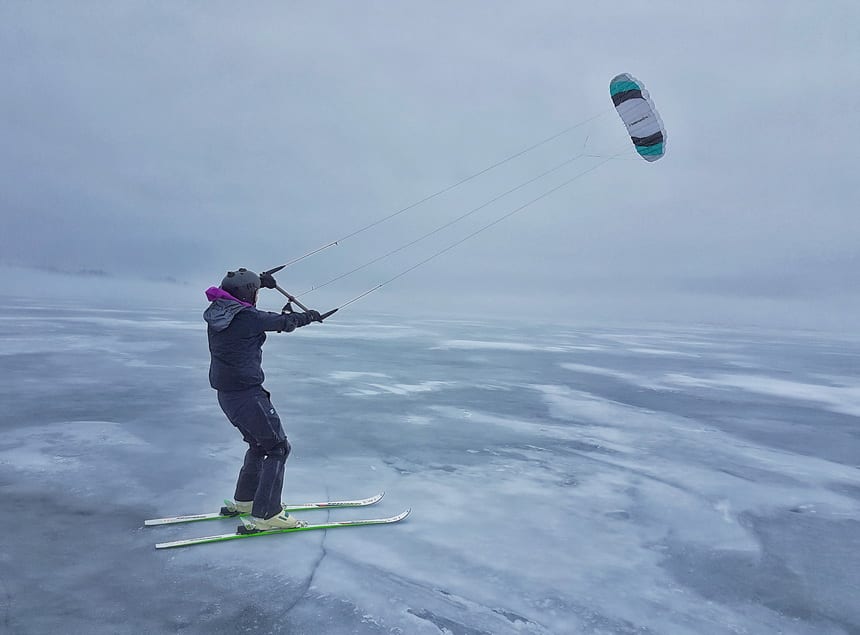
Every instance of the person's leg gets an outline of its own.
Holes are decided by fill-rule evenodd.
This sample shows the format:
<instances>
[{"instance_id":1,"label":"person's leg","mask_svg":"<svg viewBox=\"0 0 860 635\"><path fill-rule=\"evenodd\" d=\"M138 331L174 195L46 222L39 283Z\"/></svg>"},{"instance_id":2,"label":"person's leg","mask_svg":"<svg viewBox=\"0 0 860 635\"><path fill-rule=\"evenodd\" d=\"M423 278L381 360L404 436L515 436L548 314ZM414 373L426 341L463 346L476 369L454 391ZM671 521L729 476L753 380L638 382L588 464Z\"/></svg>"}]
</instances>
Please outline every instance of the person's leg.
<instances>
[{"instance_id":1,"label":"person's leg","mask_svg":"<svg viewBox=\"0 0 860 635\"><path fill-rule=\"evenodd\" d=\"M260 482L260 477L266 453L264 449L252 440L247 442L249 443L249 448L246 452L243 465L238 476L234 497L235 502L248 502L253 501Z\"/></svg>"},{"instance_id":2,"label":"person's leg","mask_svg":"<svg viewBox=\"0 0 860 635\"><path fill-rule=\"evenodd\" d=\"M271 403L268 392L261 387L250 390L233 393L219 393L219 402L228 418L242 433L249 446L236 490L236 500L254 499L252 515L258 518L269 518L276 515L282 510L281 499L285 464L290 451L290 446L277 413Z\"/></svg>"},{"instance_id":3,"label":"person's leg","mask_svg":"<svg viewBox=\"0 0 860 635\"><path fill-rule=\"evenodd\" d=\"M291 449L289 442L285 440L268 450L265 458L262 462L262 468L259 480L259 484L255 494L252 515L258 518L267 519L278 514L282 511L281 496L282 495L285 464Z\"/></svg>"}]
</instances>

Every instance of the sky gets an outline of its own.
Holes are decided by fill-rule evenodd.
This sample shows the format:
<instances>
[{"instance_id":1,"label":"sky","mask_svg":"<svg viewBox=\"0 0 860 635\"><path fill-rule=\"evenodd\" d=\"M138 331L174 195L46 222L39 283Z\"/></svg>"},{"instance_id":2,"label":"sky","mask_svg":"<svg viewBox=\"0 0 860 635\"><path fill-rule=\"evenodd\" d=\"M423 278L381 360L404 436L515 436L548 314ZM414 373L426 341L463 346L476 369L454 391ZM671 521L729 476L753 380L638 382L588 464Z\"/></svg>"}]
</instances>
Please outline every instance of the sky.
<instances>
[{"instance_id":1,"label":"sky","mask_svg":"<svg viewBox=\"0 0 860 635\"><path fill-rule=\"evenodd\" d=\"M858 184L860 88L853 80L860 60L860 5L854 2L528 2L402 2L255 3L252 7L223 2L0 3L0 217L0 265L8 278L7 293L135 294L160 283L162 298L192 304L230 268L271 268L383 218L583 121L595 120L283 271L278 281L294 294L303 293L411 241L577 155L586 156L489 205L427 240L301 298L320 309L341 305L570 179L576 180L350 306L355 311L390 310L419 313L562 316L575 320L719 321L851 329L860 327ZM653 165L636 158L607 93L609 80L624 71L644 81L668 131L668 154ZM277 298L266 297L266 309L281 306Z\"/></svg>"}]
</instances>

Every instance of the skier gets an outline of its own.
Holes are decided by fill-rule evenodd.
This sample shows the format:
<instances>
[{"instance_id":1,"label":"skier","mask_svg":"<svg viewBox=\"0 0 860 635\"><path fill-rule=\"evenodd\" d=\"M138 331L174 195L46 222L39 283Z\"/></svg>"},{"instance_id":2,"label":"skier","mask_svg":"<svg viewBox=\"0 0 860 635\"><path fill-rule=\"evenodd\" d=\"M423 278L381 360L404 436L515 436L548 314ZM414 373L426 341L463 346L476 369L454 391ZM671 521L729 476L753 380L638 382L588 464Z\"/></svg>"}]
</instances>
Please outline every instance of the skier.
<instances>
[{"instance_id":1,"label":"skier","mask_svg":"<svg viewBox=\"0 0 860 635\"><path fill-rule=\"evenodd\" d=\"M209 377L211 386L217 391L219 404L229 420L242 434L249 447L239 474L233 502L226 506L229 512L252 513L251 523L258 530L281 529L305 526L303 522L284 512L281 501L285 463L290 453L291 447L278 416L270 400L270 393L263 388L264 374L261 367L262 345L266 339L266 331L289 332L315 321L322 322L320 314L312 309L303 313L287 312L277 313L257 310L256 305L259 288L276 288L276 282L270 273L257 274L244 268L227 273L219 287L211 287L205 292L210 305L203 314L208 326L208 339L211 358Z\"/></svg>"}]
</instances>

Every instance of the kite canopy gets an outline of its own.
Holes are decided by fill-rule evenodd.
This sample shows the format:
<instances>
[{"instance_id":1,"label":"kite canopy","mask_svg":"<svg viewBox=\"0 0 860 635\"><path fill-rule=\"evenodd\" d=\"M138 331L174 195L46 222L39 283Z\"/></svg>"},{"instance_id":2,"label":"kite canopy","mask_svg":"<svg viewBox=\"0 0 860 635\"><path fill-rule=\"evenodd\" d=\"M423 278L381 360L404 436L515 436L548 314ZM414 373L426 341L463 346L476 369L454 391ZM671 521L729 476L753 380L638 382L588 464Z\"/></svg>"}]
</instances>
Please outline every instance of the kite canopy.
<instances>
[{"instance_id":1,"label":"kite canopy","mask_svg":"<svg viewBox=\"0 0 860 635\"><path fill-rule=\"evenodd\" d=\"M610 83L610 94L617 111L625 125L638 154L647 161L652 162L657 160L665 154L666 144L666 133L662 121L653 104L643 83L628 74L622 73L613 78Z\"/></svg>"}]
</instances>

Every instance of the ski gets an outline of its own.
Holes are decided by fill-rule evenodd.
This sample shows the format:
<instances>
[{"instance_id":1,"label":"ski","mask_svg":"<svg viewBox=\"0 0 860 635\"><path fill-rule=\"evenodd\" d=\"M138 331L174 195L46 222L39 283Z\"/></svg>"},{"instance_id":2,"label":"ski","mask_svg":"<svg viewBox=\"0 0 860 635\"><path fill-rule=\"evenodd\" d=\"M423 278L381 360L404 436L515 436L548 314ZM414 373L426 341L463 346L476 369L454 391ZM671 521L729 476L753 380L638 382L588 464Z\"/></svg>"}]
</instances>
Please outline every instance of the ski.
<instances>
[{"instance_id":1,"label":"ski","mask_svg":"<svg viewBox=\"0 0 860 635\"><path fill-rule=\"evenodd\" d=\"M155 549L164 549L226 541L247 538L259 537L268 535L344 527L350 527L370 525L389 524L399 522L408 516L412 509L408 509L395 516L384 518L339 521L317 524L309 524L305 526L286 529L281 529L258 531L251 530L245 525L240 525L236 532L232 533L160 543L155 545Z\"/></svg>"},{"instance_id":2,"label":"ski","mask_svg":"<svg viewBox=\"0 0 860 635\"><path fill-rule=\"evenodd\" d=\"M372 505L380 501L384 495L384 491L372 497L363 499L295 504L285 504L283 508L287 512L308 511L322 509L362 507ZM153 526L222 519L242 517L251 515L234 512L228 512L224 506L220 512L177 516L145 520L144 526Z\"/></svg>"}]
</instances>

